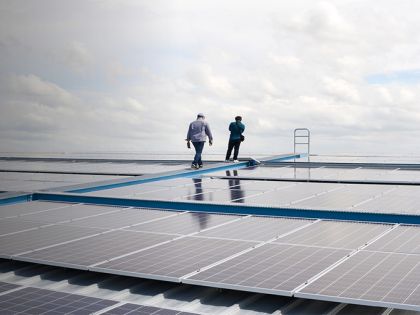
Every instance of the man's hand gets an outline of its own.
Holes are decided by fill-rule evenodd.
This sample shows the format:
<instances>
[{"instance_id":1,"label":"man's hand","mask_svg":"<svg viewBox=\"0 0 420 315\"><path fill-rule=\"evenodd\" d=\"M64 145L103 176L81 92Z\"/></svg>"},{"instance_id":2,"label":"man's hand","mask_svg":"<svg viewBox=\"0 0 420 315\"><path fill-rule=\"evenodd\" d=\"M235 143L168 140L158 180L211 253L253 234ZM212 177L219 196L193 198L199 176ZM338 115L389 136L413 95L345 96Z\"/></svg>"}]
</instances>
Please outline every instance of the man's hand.
<instances>
[{"instance_id":1,"label":"man's hand","mask_svg":"<svg viewBox=\"0 0 420 315\"><path fill-rule=\"evenodd\" d=\"M187 148L191 149L189 148L191 148L190 142L191 141L187 140Z\"/></svg>"},{"instance_id":2,"label":"man's hand","mask_svg":"<svg viewBox=\"0 0 420 315\"><path fill-rule=\"evenodd\" d=\"M209 144L211 147L213 143L212 140L209 140Z\"/></svg>"}]
</instances>

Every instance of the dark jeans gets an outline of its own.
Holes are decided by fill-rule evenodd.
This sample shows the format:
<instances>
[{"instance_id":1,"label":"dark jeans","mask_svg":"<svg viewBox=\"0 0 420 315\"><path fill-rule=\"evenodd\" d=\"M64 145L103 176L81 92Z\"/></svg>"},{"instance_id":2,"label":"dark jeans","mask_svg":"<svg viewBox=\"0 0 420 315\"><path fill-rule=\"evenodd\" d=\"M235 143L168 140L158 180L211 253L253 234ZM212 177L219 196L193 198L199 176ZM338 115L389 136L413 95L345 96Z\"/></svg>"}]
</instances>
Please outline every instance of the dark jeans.
<instances>
[{"instance_id":1,"label":"dark jeans","mask_svg":"<svg viewBox=\"0 0 420 315\"><path fill-rule=\"evenodd\" d=\"M193 164L197 165L201 165L203 164L201 159L201 155L204 147L204 143L206 142L192 142L195 148L196 152L194 159Z\"/></svg>"},{"instance_id":2,"label":"dark jeans","mask_svg":"<svg viewBox=\"0 0 420 315\"><path fill-rule=\"evenodd\" d=\"M238 155L239 151L240 143L241 145L241 140L239 139L235 139L237 140L229 140L228 146L228 150L227 151L225 160L229 160L231 155L232 150L234 147L234 155L233 159L236 160L237 160Z\"/></svg>"}]
</instances>

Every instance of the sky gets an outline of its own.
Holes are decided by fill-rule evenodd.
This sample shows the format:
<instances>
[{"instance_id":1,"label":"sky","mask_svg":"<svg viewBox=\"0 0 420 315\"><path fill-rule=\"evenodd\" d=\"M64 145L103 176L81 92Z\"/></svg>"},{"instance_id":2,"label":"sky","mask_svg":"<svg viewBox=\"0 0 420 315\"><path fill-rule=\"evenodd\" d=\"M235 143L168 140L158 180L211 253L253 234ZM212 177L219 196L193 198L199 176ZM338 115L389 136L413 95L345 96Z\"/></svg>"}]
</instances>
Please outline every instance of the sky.
<instances>
[{"instance_id":1,"label":"sky","mask_svg":"<svg viewBox=\"0 0 420 315\"><path fill-rule=\"evenodd\" d=\"M205 148L206 152L222 152L226 150L229 137L228 127L237 115L242 116L246 129L241 152L293 153L293 136L295 128L308 128L310 132L311 153L420 153L420 41L419 1L357 0L314 1L186 0L0 0L0 151L173 151L188 152L185 141L188 125L201 112L205 114L214 136L214 146ZM300 145L296 151L305 151L307 147Z\"/></svg>"}]
</instances>

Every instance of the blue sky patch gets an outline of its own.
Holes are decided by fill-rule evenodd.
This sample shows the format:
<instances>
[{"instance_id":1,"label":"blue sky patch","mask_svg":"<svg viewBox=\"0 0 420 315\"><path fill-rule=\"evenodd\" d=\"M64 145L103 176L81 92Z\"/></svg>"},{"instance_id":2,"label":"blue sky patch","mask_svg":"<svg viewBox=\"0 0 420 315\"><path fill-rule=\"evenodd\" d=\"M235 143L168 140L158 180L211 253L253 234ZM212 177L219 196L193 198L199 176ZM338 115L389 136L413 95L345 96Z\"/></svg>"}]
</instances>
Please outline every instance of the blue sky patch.
<instances>
[{"instance_id":1,"label":"blue sky patch","mask_svg":"<svg viewBox=\"0 0 420 315\"><path fill-rule=\"evenodd\" d=\"M410 70L398 71L386 73L380 73L369 75L364 77L365 81L369 84L389 84L394 81L407 84L416 84L420 83L420 69L413 69L415 70Z\"/></svg>"}]
</instances>

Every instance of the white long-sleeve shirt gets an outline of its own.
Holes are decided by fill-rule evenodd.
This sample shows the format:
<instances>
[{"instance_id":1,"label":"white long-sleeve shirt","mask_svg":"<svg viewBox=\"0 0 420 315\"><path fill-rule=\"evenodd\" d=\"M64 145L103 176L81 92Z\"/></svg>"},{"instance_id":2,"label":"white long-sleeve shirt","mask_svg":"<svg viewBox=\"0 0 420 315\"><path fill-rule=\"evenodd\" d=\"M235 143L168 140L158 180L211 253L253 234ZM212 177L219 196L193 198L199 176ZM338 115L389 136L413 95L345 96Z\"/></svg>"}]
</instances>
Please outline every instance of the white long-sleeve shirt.
<instances>
[{"instance_id":1,"label":"white long-sleeve shirt","mask_svg":"<svg viewBox=\"0 0 420 315\"><path fill-rule=\"evenodd\" d=\"M196 120L190 123L187 135L187 140L191 140L191 142L202 142L206 141L208 135L209 139L209 140L213 141L213 139L209 124L209 123L204 120L201 118L197 118Z\"/></svg>"}]
</instances>

